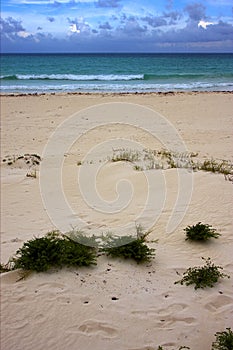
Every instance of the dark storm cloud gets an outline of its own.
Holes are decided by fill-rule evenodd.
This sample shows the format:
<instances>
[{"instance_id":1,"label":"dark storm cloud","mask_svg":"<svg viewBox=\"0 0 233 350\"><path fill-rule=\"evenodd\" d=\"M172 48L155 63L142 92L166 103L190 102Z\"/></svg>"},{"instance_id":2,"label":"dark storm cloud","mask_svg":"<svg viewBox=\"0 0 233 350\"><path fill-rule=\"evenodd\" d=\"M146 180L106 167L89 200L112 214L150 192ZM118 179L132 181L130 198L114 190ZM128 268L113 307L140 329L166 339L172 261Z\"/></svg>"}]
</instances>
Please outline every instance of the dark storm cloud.
<instances>
[{"instance_id":1,"label":"dark storm cloud","mask_svg":"<svg viewBox=\"0 0 233 350\"><path fill-rule=\"evenodd\" d=\"M181 43L185 44L202 43L213 43L217 41L222 41L222 46L225 43L223 42L232 41L233 33L233 26L229 24L220 21L218 24L210 25L205 29L201 27L195 26L194 27L193 22L188 23L186 27L175 31L174 30L170 30L165 33L159 32L154 31L153 39L157 42L174 44Z\"/></svg>"},{"instance_id":2,"label":"dark storm cloud","mask_svg":"<svg viewBox=\"0 0 233 350\"><path fill-rule=\"evenodd\" d=\"M120 35L126 36L133 37L141 36L144 32L145 35L147 31L147 26L143 25L145 26L140 25L136 17L132 16L127 17L126 15L123 15L123 19L121 21L122 25L119 26L116 30L117 36Z\"/></svg>"},{"instance_id":3,"label":"dark storm cloud","mask_svg":"<svg viewBox=\"0 0 233 350\"><path fill-rule=\"evenodd\" d=\"M55 18L53 17L47 17L47 20L52 23L53 22L55 21Z\"/></svg>"},{"instance_id":4,"label":"dark storm cloud","mask_svg":"<svg viewBox=\"0 0 233 350\"><path fill-rule=\"evenodd\" d=\"M217 41L221 40L225 41L230 40L232 41L233 35L233 25L226 23L220 20L218 24L210 25L208 26L206 30L204 30L205 35L208 41Z\"/></svg>"},{"instance_id":5,"label":"dark storm cloud","mask_svg":"<svg viewBox=\"0 0 233 350\"><path fill-rule=\"evenodd\" d=\"M150 15L152 16L147 16L140 19L142 20L149 24L150 26L154 28L166 25L167 23L165 19L161 16L154 16Z\"/></svg>"},{"instance_id":6,"label":"dark storm cloud","mask_svg":"<svg viewBox=\"0 0 233 350\"><path fill-rule=\"evenodd\" d=\"M167 25L174 25L178 23L178 22L182 17L182 13L181 13L177 11L173 11L169 12L165 12L163 13L163 17L166 19L167 23Z\"/></svg>"},{"instance_id":7,"label":"dark storm cloud","mask_svg":"<svg viewBox=\"0 0 233 350\"><path fill-rule=\"evenodd\" d=\"M118 17L114 15L112 15L111 18L111 20L115 20L114 21L118 20Z\"/></svg>"},{"instance_id":8,"label":"dark storm cloud","mask_svg":"<svg viewBox=\"0 0 233 350\"><path fill-rule=\"evenodd\" d=\"M188 5L187 5L184 10L188 13L190 19L194 21L197 21L202 20L206 18L205 11L205 6L201 3L192 3Z\"/></svg>"},{"instance_id":9,"label":"dark storm cloud","mask_svg":"<svg viewBox=\"0 0 233 350\"><path fill-rule=\"evenodd\" d=\"M4 34L16 34L16 33L21 31L25 31L25 29L22 25L22 21L17 20L11 17L9 17L4 20L3 18L0 18L0 23L1 33Z\"/></svg>"},{"instance_id":10,"label":"dark storm cloud","mask_svg":"<svg viewBox=\"0 0 233 350\"><path fill-rule=\"evenodd\" d=\"M108 22L106 22L104 23L99 25L99 29L110 30L113 28Z\"/></svg>"},{"instance_id":11,"label":"dark storm cloud","mask_svg":"<svg viewBox=\"0 0 233 350\"><path fill-rule=\"evenodd\" d=\"M63 52L85 52L89 51L98 52L115 52L120 51L137 52L160 52L166 51L171 52L192 50L201 51L206 49L210 51L218 50L221 51L227 50L232 51L233 47L233 28L232 24L221 21L212 25L208 25L206 29L197 26L200 20L207 20L205 7L202 3L198 2L189 3L183 10L173 10L172 1L168 1L169 6L165 10L160 16L149 13L143 17L126 13L119 10L116 14L104 19L105 23L100 21L96 24L87 22L82 18L67 17L67 25L63 39L58 39L53 36L43 32L41 26L36 29L40 32L32 33L27 33L27 29L24 28L24 22L10 17L0 20L0 24L2 40L2 47L5 52L50 52L57 51L60 47ZM106 0L99 0L96 6L101 7L116 8L120 6L120 1ZM47 19L51 23L55 21L55 17L48 16ZM162 26L166 26L166 31L163 30ZM173 25L180 25L170 27L171 23ZM70 32L67 31L70 24ZM57 1L56 4L62 4ZM183 18L182 22L179 21Z\"/></svg>"},{"instance_id":12,"label":"dark storm cloud","mask_svg":"<svg viewBox=\"0 0 233 350\"><path fill-rule=\"evenodd\" d=\"M62 3L58 1L54 1L53 3L50 3L50 6L53 7L58 8L62 6Z\"/></svg>"}]
</instances>

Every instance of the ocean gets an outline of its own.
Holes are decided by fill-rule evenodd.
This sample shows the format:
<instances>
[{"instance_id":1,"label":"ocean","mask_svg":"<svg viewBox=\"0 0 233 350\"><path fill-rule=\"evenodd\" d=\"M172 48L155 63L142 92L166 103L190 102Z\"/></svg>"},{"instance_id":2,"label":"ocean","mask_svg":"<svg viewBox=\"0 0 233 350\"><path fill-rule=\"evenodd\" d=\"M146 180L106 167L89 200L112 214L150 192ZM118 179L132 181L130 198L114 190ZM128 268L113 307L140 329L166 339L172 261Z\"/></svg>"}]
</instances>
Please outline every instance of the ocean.
<instances>
[{"instance_id":1,"label":"ocean","mask_svg":"<svg viewBox=\"0 0 233 350\"><path fill-rule=\"evenodd\" d=\"M156 92L179 91L233 91L233 54L192 54L186 53L182 54L1 54L1 93L39 93L62 92Z\"/></svg>"}]
</instances>

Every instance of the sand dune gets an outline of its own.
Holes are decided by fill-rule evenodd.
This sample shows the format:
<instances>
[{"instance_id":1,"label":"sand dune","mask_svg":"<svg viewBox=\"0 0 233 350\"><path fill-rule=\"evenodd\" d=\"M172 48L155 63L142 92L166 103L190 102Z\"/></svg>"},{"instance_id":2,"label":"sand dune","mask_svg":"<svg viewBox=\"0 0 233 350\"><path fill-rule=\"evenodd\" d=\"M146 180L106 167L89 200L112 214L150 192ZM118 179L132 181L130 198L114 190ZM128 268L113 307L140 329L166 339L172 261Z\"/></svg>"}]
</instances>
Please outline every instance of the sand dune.
<instances>
[{"instance_id":1,"label":"sand dune","mask_svg":"<svg viewBox=\"0 0 233 350\"><path fill-rule=\"evenodd\" d=\"M108 147L91 151L90 157L84 158L91 149L102 142L127 137L134 146L138 142L146 148L159 149L161 145L142 130L132 126L108 125L91 130L74 143L65 156L62 171L63 190L72 210L80 216L91 232L106 231L110 228L121 228L130 223L133 230L135 221L144 225L154 221L150 239L158 239L158 243L149 243L156 251L155 259L144 265L138 265L132 261L116 260L101 256L96 267L71 269L53 270L46 273L32 273L25 279L20 279L20 270L1 274L2 339L1 344L3 350L79 349L84 350L156 350L160 344L165 349L178 349L181 345L200 350L210 349L215 333L233 325L233 300L232 219L233 189L232 182L225 180L223 175L199 171L193 173L191 202L184 208L184 202L180 202L175 215L185 212L173 233L167 234L167 224L172 215L180 187L177 169L136 171L131 163L125 161L113 163L108 161L109 151ZM58 126L71 115L88 107L104 103L119 102L133 103L148 107L162 114L180 134L190 152L198 152L200 159L226 159L232 161L232 116L233 94L215 93L190 93L186 94L110 95L74 95L2 96L2 131L1 186L2 196L1 217L1 260L4 264L25 241L35 236L41 236L56 227L43 203L41 196L40 177L41 165L36 165L36 178L25 175L34 168L20 159L9 165L2 160L9 156L31 154L42 155L46 143ZM174 284L188 267L202 264L201 256L210 257L217 264L222 266L231 279L223 279L213 288L201 290ZM184 228L200 221L210 224L220 232L222 237L205 244L185 242ZM92 172L97 174L95 185L104 203L118 203L113 209L117 212L107 214L88 202L88 192L91 188ZM155 205L140 216L148 197L147 174L153 174L150 191L157 194ZM86 177L86 199L76 180L81 171ZM115 186L122 179L126 180L123 185ZM120 204L129 199L123 210ZM82 118L89 118L85 111Z\"/></svg>"}]
</instances>

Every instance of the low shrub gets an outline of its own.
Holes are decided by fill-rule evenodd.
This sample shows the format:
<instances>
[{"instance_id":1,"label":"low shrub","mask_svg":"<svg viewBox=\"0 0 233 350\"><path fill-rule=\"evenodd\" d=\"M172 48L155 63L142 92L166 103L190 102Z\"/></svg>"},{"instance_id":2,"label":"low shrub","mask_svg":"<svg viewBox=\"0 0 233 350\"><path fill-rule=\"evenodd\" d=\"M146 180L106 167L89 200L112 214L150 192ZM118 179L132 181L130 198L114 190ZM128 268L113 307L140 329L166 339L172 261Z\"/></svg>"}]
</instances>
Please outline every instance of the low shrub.
<instances>
[{"instance_id":1,"label":"low shrub","mask_svg":"<svg viewBox=\"0 0 233 350\"><path fill-rule=\"evenodd\" d=\"M153 248L149 248L146 244L144 238L138 238L136 239L131 236L125 236L121 237L113 238L112 239L111 243L104 247L102 249L103 252L112 257L122 257L126 259L133 259L138 263L148 262L149 261L153 258L154 254L154 250Z\"/></svg>"},{"instance_id":2,"label":"low shrub","mask_svg":"<svg viewBox=\"0 0 233 350\"><path fill-rule=\"evenodd\" d=\"M201 258L206 261L205 265L201 267L196 267L188 268L183 274L183 278L180 280L175 282L175 284L180 283L181 285L185 284L187 286L194 284L194 289L209 287L213 287L215 283L217 283L219 279L219 278L223 278L225 277L229 278L231 277L219 271L223 269L221 266L217 266L212 263L210 259L211 258L204 259L206 258Z\"/></svg>"},{"instance_id":3,"label":"low shrub","mask_svg":"<svg viewBox=\"0 0 233 350\"><path fill-rule=\"evenodd\" d=\"M26 242L16 253L16 257L12 259L15 269L20 268L27 270L33 270L38 272L47 270L52 267L73 266L87 266L96 264L96 253L94 249L75 242L68 237L60 235L58 232L54 231L41 238L35 238Z\"/></svg>"},{"instance_id":4,"label":"low shrub","mask_svg":"<svg viewBox=\"0 0 233 350\"><path fill-rule=\"evenodd\" d=\"M233 333L231 329L232 328L226 328L226 330L221 332L216 332L215 335L216 339L212 344L212 350L232 350L233 348Z\"/></svg>"},{"instance_id":5,"label":"low shrub","mask_svg":"<svg viewBox=\"0 0 233 350\"><path fill-rule=\"evenodd\" d=\"M203 224L200 222L196 223L198 224L192 226L188 226L184 229L186 236L186 240L201 241L206 241L211 238L213 238L217 239L217 238L222 235L218 233L217 234L216 229L212 228L212 226L207 224Z\"/></svg>"}]
</instances>

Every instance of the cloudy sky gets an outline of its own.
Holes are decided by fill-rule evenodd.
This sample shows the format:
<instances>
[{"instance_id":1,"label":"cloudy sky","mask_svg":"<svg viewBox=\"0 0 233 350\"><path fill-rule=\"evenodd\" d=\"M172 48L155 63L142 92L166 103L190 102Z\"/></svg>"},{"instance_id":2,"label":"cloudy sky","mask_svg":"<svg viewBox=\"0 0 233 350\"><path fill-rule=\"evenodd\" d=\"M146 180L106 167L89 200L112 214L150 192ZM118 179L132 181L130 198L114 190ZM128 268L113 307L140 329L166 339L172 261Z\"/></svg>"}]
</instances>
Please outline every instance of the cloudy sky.
<instances>
[{"instance_id":1,"label":"cloudy sky","mask_svg":"<svg viewBox=\"0 0 233 350\"><path fill-rule=\"evenodd\" d=\"M1 0L1 46L2 52L233 52L233 15L232 0L207 0L203 1L177 0L59 0Z\"/></svg>"}]
</instances>

